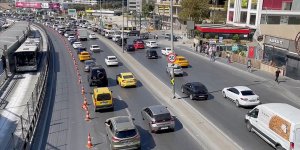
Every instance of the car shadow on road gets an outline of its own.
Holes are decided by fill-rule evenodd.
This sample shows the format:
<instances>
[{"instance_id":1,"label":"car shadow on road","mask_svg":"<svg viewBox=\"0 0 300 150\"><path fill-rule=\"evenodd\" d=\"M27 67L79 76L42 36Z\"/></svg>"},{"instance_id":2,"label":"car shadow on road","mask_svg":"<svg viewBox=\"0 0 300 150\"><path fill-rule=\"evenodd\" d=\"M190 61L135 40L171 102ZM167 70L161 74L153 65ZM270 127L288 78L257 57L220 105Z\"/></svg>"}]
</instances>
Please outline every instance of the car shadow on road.
<instances>
[{"instance_id":1,"label":"car shadow on road","mask_svg":"<svg viewBox=\"0 0 300 150\"><path fill-rule=\"evenodd\" d=\"M116 80L111 78L107 78L108 80L108 87L118 86L117 85Z\"/></svg>"},{"instance_id":2,"label":"car shadow on road","mask_svg":"<svg viewBox=\"0 0 300 150\"><path fill-rule=\"evenodd\" d=\"M138 125L136 125L137 128L141 136L141 149L144 150L151 150L155 148L156 146L154 139L152 135L149 131L144 129Z\"/></svg>"},{"instance_id":3,"label":"car shadow on road","mask_svg":"<svg viewBox=\"0 0 300 150\"><path fill-rule=\"evenodd\" d=\"M117 98L113 98L114 104L114 111L118 111L128 108L128 106L126 102Z\"/></svg>"}]
</instances>

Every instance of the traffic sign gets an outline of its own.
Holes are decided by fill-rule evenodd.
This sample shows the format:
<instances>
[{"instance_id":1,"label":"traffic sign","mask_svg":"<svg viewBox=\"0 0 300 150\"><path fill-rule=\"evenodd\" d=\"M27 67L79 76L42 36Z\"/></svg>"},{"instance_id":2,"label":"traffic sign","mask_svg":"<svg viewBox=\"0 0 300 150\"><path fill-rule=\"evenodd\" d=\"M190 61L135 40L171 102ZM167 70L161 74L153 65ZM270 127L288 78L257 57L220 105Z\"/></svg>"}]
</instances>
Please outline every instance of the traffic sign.
<instances>
[{"instance_id":1,"label":"traffic sign","mask_svg":"<svg viewBox=\"0 0 300 150\"><path fill-rule=\"evenodd\" d=\"M174 63L176 59L176 54L175 53L171 53L167 55L167 61L171 63Z\"/></svg>"},{"instance_id":2,"label":"traffic sign","mask_svg":"<svg viewBox=\"0 0 300 150\"><path fill-rule=\"evenodd\" d=\"M170 81L173 86L174 84L174 77L173 79L172 77Z\"/></svg>"}]
</instances>

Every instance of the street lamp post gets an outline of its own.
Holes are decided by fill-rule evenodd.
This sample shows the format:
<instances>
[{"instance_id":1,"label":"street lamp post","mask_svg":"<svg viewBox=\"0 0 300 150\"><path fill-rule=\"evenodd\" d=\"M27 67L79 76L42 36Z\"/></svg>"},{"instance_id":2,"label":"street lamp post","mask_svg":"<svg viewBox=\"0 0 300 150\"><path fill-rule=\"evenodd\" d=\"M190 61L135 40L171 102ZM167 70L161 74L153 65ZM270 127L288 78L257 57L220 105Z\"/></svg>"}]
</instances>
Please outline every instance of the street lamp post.
<instances>
[{"instance_id":1,"label":"street lamp post","mask_svg":"<svg viewBox=\"0 0 300 150\"><path fill-rule=\"evenodd\" d=\"M124 54L124 0L122 0L122 37L121 35L122 43L122 51ZM127 19L127 21L128 21L128 20Z\"/></svg>"},{"instance_id":2,"label":"street lamp post","mask_svg":"<svg viewBox=\"0 0 300 150\"><path fill-rule=\"evenodd\" d=\"M171 25L170 23L171 33L171 38L170 36L171 42L171 50L174 54L174 49L173 34L173 0L170 0L170 17ZM175 83L174 68L172 69L173 73L172 75L173 85L172 89L173 93L173 99L176 98L175 93Z\"/></svg>"}]
</instances>

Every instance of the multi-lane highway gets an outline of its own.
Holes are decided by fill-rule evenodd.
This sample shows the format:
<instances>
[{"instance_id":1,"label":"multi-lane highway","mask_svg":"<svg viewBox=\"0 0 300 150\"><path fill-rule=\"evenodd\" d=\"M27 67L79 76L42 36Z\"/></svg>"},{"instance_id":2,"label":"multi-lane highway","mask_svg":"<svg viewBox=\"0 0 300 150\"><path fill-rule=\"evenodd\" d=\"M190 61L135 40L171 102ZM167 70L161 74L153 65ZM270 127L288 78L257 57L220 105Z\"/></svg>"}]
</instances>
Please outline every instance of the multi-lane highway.
<instances>
[{"instance_id":1,"label":"multi-lane highway","mask_svg":"<svg viewBox=\"0 0 300 150\"><path fill-rule=\"evenodd\" d=\"M105 68L109 79L109 88L113 91L113 95L115 102L115 110L112 112L95 113L91 111L92 120L89 122L84 121L85 114L81 108L83 100L82 98L80 86L78 86L76 71L75 72L73 62L67 50L68 46L72 49L73 54L76 55L75 50L69 45L63 41L59 34L58 34L53 30L48 28L47 31L53 44L55 52L55 64L56 80L54 85L56 88L53 95L55 95L51 101L53 101L53 108L49 113L50 120L47 122L44 134L39 136L44 137L42 145L33 144L33 149L84 149L86 148L88 132L90 132L92 137L92 141L94 145L94 149L100 149L102 150L109 149L109 145L107 142L104 122L107 118L124 115L130 115L135 118L135 122L141 135L141 141L142 149L159 149L163 150L170 149L174 150L189 149L202 149L202 148L185 129L178 119L175 119L176 123L176 127L175 132L156 134L149 133L148 126L142 120L140 113L143 107L159 104L157 98L139 81L137 88L122 88L115 83L115 76L121 72L130 71L122 61L118 67L106 67L104 60L105 56L114 55L108 46L104 43L98 40L89 40L83 43L88 49L91 44L99 44L102 50L101 53L92 54L93 59L94 59ZM83 80L83 84L86 90L86 96L88 97L89 107L92 111L91 96L89 92L93 89L89 87L86 79L87 73L82 71L83 67L82 63L79 63L80 72Z\"/></svg>"},{"instance_id":2,"label":"multi-lane highway","mask_svg":"<svg viewBox=\"0 0 300 150\"><path fill-rule=\"evenodd\" d=\"M88 40L82 44L88 48L93 44L98 44L102 50L100 53L92 54L93 59L94 59L105 68L109 79L109 87L113 92L114 99L116 103L114 112L95 113L91 111L92 121L85 123L84 118L85 112L81 109L82 101L81 88L78 83L72 59L68 53L67 48L72 49L73 54L76 55L76 53L69 43L65 43L63 38L53 30L48 28L47 31L52 41L55 52L55 67L56 75L54 95L52 100L54 105L53 110L48 114L52 114L50 119L46 126L43 138L43 142L39 148L54 149L52 148L67 149L84 149L87 142L87 133L90 132L95 149L108 149L109 146L107 142L104 121L108 118L115 116L126 115L130 115L135 118L135 122L141 134L142 145L142 149L203 149L201 145L192 137L181 123L179 119L176 119L176 132L157 134L151 134L148 130L148 126L141 120L140 111L143 107L160 103L156 96L145 87L142 82L139 82L137 88L122 88L115 84L115 76L121 72L130 71L126 63L122 63L117 67L105 67L104 58L109 55L114 55L112 48L107 40ZM215 125L234 141L243 149L253 149L262 150L273 149L268 144L256 135L247 131L244 122L244 117L246 113L251 108L237 108L232 102L225 99L221 96L221 91L224 87L240 85L248 86L259 96L262 103L281 102L290 104L299 108L299 104L287 99L284 94L274 88L272 82L263 80L243 71L236 70L219 63L213 63L203 57L182 49L186 46L184 46L177 42L175 50L178 55L184 55L190 62L190 67L184 69L185 76L176 78L176 92L181 96L181 100L186 101L211 121ZM140 63L146 68L153 73L156 77L169 86L170 78L166 72L165 67L167 63L165 56L162 56L160 52L161 48L169 46L169 41L161 39L158 41L160 48L156 49L160 56L159 59L147 59L145 56L145 50L139 50L130 54ZM209 99L204 101L192 101L180 92L180 87L184 82L199 81L206 85L210 93ZM88 85L86 78L87 73L82 71L83 67L82 63L79 63L80 72L89 102L89 106L92 111L91 97L90 92L93 90ZM132 37L127 41L131 44L134 38Z\"/></svg>"}]
</instances>

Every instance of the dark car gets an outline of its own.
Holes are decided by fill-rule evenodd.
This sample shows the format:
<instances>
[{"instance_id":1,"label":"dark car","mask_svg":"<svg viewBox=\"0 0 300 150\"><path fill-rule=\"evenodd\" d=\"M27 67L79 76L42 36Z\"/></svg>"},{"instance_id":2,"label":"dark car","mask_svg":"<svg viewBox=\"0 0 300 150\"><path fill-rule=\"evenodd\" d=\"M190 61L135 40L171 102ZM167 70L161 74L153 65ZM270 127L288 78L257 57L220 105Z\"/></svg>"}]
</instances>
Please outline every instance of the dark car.
<instances>
[{"instance_id":1,"label":"dark car","mask_svg":"<svg viewBox=\"0 0 300 150\"><path fill-rule=\"evenodd\" d=\"M189 83L183 84L181 88L182 93L184 93L189 96L191 100L196 99L203 99L207 100L208 98L208 91L206 87L202 83L198 82L191 82Z\"/></svg>"},{"instance_id":2,"label":"dark car","mask_svg":"<svg viewBox=\"0 0 300 150\"><path fill-rule=\"evenodd\" d=\"M118 44L116 45L122 46L122 38L120 37L119 36L115 42ZM126 45L127 43L127 39L125 39L124 38L123 45Z\"/></svg>"},{"instance_id":3,"label":"dark car","mask_svg":"<svg viewBox=\"0 0 300 150\"><path fill-rule=\"evenodd\" d=\"M79 54L84 51L88 51L85 49L87 48L83 46L78 48L77 49L77 54Z\"/></svg>"},{"instance_id":4,"label":"dark car","mask_svg":"<svg viewBox=\"0 0 300 150\"><path fill-rule=\"evenodd\" d=\"M178 38L177 37L173 35L173 41L178 41ZM171 41L171 34L167 39L170 41Z\"/></svg>"},{"instance_id":5,"label":"dark car","mask_svg":"<svg viewBox=\"0 0 300 150\"><path fill-rule=\"evenodd\" d=\"M158 57L158 55L156 51L157 50L149 49L146 51L146 57L149 59L157 59Z\"/></svg>"},{"instance_id":6,"label":"dark car","mask_svg":"<svg viewBox=\"0 0 300 150\"><path fill-rule=\"evenodd\" d=\"M95 65L97 66L90 67L90 72L88 76L87 77L88 82L90 86L97 85L99 87L107 87L108 85L108 81L105 69L100 65Z\"/></svg>"},{"instance_id":7,"label":"dark car","mask_svg":"<svg viewBox=\"0 0 300 150\"><path fill-rule=\"evenodd\" d=\"M124 48L124 50L128 52L133 51L135 51L134 45L126 45Z\"/></svg>"}]
</instances>

